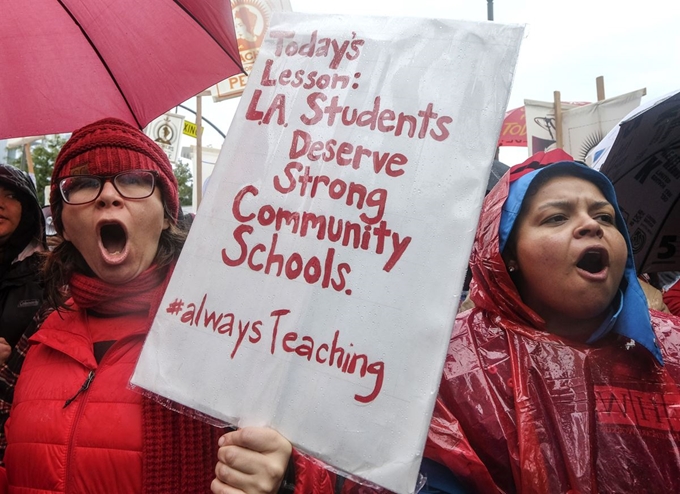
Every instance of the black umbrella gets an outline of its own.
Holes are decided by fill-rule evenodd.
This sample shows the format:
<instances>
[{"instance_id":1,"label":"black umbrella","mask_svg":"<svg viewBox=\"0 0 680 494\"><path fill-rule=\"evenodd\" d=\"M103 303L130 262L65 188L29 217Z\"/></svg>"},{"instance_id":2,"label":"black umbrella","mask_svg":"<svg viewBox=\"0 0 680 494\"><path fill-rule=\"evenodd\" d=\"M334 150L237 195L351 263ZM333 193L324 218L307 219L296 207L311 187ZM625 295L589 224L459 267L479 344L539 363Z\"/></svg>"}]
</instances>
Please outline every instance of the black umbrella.
<instances>
[{"instance_id":1,"label":"black umbrella","mask_svg":"<svg viewBox=\"0 0 680 494\"><path fill-rule=\"evenodd\" d=\"M619 203L629 229L637 268L639 273L680 270L680 91L670 96L666 96L646 104L623 119L619 125L605 139L612 143L610 148L602 150L603 161L596 159L594 166L608 176L614 185Z\"/></svg>"},{"instance_id":2,"label":"black umbrella","mask_svg":"<svg viewBox=\"0 0 680 494\"><path fill-rule=\"evenodd\" d=\"M494 160L488 182L487 183L486 192L488 193L498 182L502 176L506 173L509 168L509 166L497 160Z\"/></svg>"}]
</instances>

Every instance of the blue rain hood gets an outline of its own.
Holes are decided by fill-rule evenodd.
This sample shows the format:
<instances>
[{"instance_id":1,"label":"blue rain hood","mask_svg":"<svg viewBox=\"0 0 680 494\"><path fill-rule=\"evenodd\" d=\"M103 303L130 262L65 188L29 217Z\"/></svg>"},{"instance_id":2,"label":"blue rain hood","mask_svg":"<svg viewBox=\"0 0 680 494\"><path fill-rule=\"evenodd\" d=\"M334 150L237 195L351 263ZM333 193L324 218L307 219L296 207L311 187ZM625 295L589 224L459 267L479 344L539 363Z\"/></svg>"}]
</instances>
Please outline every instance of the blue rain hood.
<instances>
[{"instance_id":1,"label":"blue rain hood","mask_svg":"<svg viewBox=\"0 0 680 494\"><path fill-rule=\"evenodd\" d=\"M499 242L500 252L504 250L522 206L528 187L537 176L549 169L553 173L573 176L587 180L597 186L606 198L614 207L616 226L625 239L628 253L623 277L620 286L619 296L615 298L610 311L611 315L586 343L591 344L611 332L633 340L647 349L662 366L663 360L652 327L646 298L638 281L632 252L632 248L626 224L620 211L613 186L605 175L580 163L571 161L561 161L524 174L510 183L509 193L502 210L499 229Z\"/></svg>"}]
</instances>

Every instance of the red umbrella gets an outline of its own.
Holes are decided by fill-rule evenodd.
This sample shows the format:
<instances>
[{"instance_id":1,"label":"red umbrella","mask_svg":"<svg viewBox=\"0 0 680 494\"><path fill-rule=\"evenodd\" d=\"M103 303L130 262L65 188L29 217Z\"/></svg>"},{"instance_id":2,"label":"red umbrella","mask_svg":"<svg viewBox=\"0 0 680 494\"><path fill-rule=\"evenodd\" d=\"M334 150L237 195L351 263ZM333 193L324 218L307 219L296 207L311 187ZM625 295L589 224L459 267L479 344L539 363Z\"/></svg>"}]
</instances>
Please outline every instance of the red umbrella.
<instances>
[{"instance_id":1,"label":"red umbrella","mask_svg":"<svg viewBox=\"0 0 680 494\"><path fill-rule=\"evenodd\" d=\"M2 2L0 21L0 138L69 132L99 118L115 116L142 128L156 117L215 83L242 71L229 0L30 0Z\"/></svg>"},{"instance_id":2,"label":"red umbrella","mask_svg":"<svg viewBox=\"0 0 680 494\"><path fill-rule=\"evenodd\" d=\"M523 106L506 112L498 144L498 146L508 146L527 147L525 107Z\"/></svg>"}]
</instances>

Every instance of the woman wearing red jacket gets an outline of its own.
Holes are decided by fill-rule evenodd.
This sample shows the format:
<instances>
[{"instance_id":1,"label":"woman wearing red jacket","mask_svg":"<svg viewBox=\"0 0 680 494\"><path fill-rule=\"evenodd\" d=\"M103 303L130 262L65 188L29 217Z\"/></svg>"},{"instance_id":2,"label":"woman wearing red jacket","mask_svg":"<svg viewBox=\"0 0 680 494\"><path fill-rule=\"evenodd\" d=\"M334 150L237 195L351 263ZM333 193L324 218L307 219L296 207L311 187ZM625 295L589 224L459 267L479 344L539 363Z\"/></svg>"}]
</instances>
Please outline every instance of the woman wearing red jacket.
<instances>
[{"instance_id":1,"label":"woman wearing red jacket","mask_svg":"<svg viewBox=\"0 0 680 494\"><path fill-rule=\"evenodd\" d=\"M179 210L178 187L170 163L162 150L141 131L118 119L105 119L76 130L57 157L51 184L51 204L55 227L64 240L49 257L46 269L48 299L55 309L33 336L15 390L12 408L7 426L6 474L9 493L87 492L108 493L191 493L272 492L288 487L299 493L322 491L332 480L325 471L292 452L290 442L269 428L247 428L229 433L162 406L129 387L128 382L186 236L178 220Z\"/></svg>"},{"instance_id":2,"label":"woman wearing red jacket","mask_svg":"<svg viewBox=\"0 0 680 494\"><path fill-rule=\"evenodd\" d=\"M680 319L655 311L649 312L635 273L630 242L610 181L600 173L571 160L543 166L554 160L549 153L512 168L485 199L471 259L473 278L470 295L476 307L457 316L424 456L446 467L473 492L532 493L680 493Z\"/></svg>"}]
</instances>

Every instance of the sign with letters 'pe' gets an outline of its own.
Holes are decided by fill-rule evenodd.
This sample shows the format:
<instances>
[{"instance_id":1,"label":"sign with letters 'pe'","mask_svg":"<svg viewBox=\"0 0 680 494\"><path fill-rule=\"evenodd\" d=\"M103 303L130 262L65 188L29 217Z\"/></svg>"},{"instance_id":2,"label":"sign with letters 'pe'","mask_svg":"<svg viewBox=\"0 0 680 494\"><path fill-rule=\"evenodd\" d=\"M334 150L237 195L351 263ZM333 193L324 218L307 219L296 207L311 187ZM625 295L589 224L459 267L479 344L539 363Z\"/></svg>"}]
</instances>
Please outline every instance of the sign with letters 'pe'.
<instances>
[{"instance_id":1,"label":"sign with letters 'pe'","mask_svg":"<svg viewBox=\"0 0 680 494\"><path fill-rule=\"evenodd\" d=\"M400 493L413 492L484 193L508 98L523 26L408 18L332 16L275 13L186 244L150 332L132 380L134 384L220 420L239 426L266 425L276 429L298 448L340 470Z\"/></svg>"}]
</instances>

